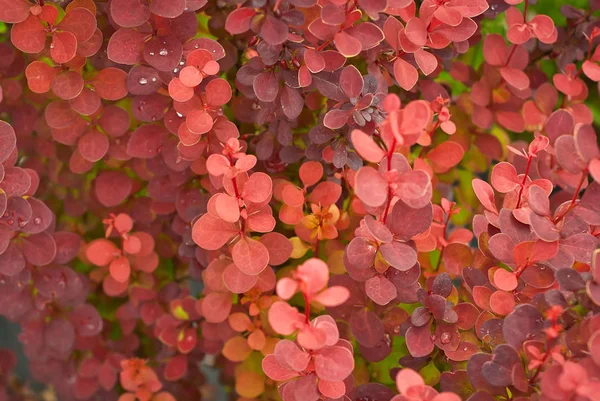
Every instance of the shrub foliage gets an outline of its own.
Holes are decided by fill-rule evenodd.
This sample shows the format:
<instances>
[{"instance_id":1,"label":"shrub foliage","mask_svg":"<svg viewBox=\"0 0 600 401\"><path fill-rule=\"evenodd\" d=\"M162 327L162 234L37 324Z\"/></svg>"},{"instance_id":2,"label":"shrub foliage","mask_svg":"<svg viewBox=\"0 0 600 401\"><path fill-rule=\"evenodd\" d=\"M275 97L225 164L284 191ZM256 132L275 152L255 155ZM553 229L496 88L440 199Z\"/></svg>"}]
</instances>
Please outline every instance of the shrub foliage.
<instances>
[{"instance_id":1,"label":"shrub foliage","mask_svg":"<svg viewBox=\"0 0 600 401\"><path fill-rule=\"evenodd\" d=\"M221 383L232 400L337 401L525 401L597 400L600 389L600 155L595 127L600 121L598 86L600 79L600 1L457 0L0 0L0 314L21 325L20 338L34 378L50 387L59 400L146 401L211 400L217 388L205 373L207 364L219 370ZM23 399L8 375L15 362L11 352L0 352L0 401Z\"/></svg>"}]
</instances>

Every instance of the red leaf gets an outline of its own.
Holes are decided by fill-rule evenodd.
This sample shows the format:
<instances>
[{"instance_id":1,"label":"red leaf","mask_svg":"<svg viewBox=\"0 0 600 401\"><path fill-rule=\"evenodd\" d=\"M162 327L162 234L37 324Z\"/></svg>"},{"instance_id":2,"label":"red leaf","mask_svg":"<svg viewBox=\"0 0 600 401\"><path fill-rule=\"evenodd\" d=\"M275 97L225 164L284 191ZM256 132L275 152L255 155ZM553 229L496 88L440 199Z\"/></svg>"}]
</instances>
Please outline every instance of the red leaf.
<instances>
[{"instance_id":1,"label":"red leaf","mask_svg":"<svg viewBox=\"0 0 600 401\"><path fill-rule=\"evenodd\" d=\"M232 95L232 91L230 86L228 82L221 78L217 78L212 80L207 84L205 89L206 95L206 99L207 103L211 106L221 106L225 104L230 100Z\"/></svg>"},{"instance_id":2,"label":"red leaf","mask_svg":"<svg viewBox=\"0 0 600 401\"><path fill-rule=\"evenodd\" d=\"M359 97L363 89L364 82L362 76L356 67L350 65L343 69L340 75L340 81L339 83L341 88L344 92L350 99Z\"/></svg>"},{"instance_id":3,"label":"red leaf","mask_svg":"<svg viewBox=\"0 0 600 401\"><path fill-rule=\"evenodd\" d=\"M514 68L510 68L504 67L506 68L500 68L500 73L504 80L510 85L517 89L522 90L529 88L530 84L529 77L522 71L518 69Z\"/></svg>"},{"instance_id":4,"label":"red leaf","mask_svg":"<svg viewBox=\"0 0 600 401\"><path fill-rule=\"evenodd\" d=\"M77 7L68 10L64 17L58 25L59 29L70 32L75 35L78 43L82 43L91 39L96 30L96 19L94 14L88 9L81 7Z\"/></svg>"},{"instance_id":5,"label":"red leaf","mask_svg":"<svg viewBox=\"0 0 600 401\"><path fill-rule=\"evenodd\" d=\"M89 244L86 250L86 256L91 263L97 266L105 266L109 264L115 257L119 255L119 251L114 243L108 240L104 239L96 239Z\"/></svg>"},{"instance_id":6,"label":"red leaf","mask_svg":"<svg viewBox=\"0 0 600 401\"><path fill-rule=\"evenodd\" d=\"M162 146L168 135L168 134L164 128L160 126L151 124L141 126L132 133L127 145L127 153L129 156L143 159L152 158L159 154L162 148Z\"/></svg>"},{"instance_id":7,"label":"red leaf","mask_svg":"<svg viewBox=\"0 0 600 401\"><path fill-rule=\"evenodd\" d=\"M264 102L271 102L275 100L279 91L279 82L276 76L273 72L267 71L266 72L262 72L257 75L256 76L253 81L253 85L254 91L258 99Z\"/></svg>"},{"instance_id":8,"label":"red leaf","mask_svg":"<svg viewBox=\"0 0 600 401\"><path fill-rule=\"evenodd\" d=\"M100 173L96 179L95 186L95 194L101 204L107 207L116 206L125 200L131 192L133 185L131 180L128 176L121 172L113 171L105 171Z\"/></svg>"},{"instance_id":9,"label":"red leaf","mask_svg":"<svg viewBox=\"0 0 600 401\"><path fill-rule=\"evenodd\" d=\"M515 273L499 268L494 274L494 285L499 289L505 291L511 291L515 289L518 285L518 281Z\"/></svg>"},{"instance_id":10,"label":"red leaf","mask_svg":"<svg viewBox=\"0 0 600 401\"><path fill-rule=\"evenodd\" d=\"M381 305L387 305L396 298L397 294L397 290L393 283L388 280L388 279L381 275L376 275L365 282L365 291L368 297L373 300L376 304Z\"/></svg>"},{"instance_id":11,"label":"red leaf","mask_svg":"<svg viewBox=\"0 0 600 401\"><path fill-rule=\"evenodd\" d=\"M116 101L124 97L128 94L126 81L127 79L127 73L120 69L112 67L101 70L91 82L98 96L106 100Z\"/></svg>"},{"instance_id":12,"label":"red leaf","mask_svg":"<svg viewBox=\"0 0 600 401\"><path fill-rule=\"evenodd\" d=\"M24 21L29 15L29 11L32 6L33 5L26 0L0 0L0 21L8 23L18 23Z\"/></svg>"},{"instance_id":13,"label":"red leaf","mask_svg":"<svg viewBox=\"0 0 600 401\"><path fill-rule=\"evenodd\" d=\"M288 25L282 21L268 14L264 20L264 21L260 31L265 41L271 45L278 45L283 43L287 40L288 32Z\"/></svg>"},{"instance_id":14,"label":"red leaf","mask_svg":"<svg viewBox=\"0 0 600 401\"><path fill-rule=\"evenodd\" d=\"M110 37L107 48L107 55L110 60L118 64L133 65L142 60L142 53L144 49L145 39L144 35L135 30L126 28L123 28L118 30ZM114 5L115 1L110 4Z\"/></svg>"},{"instance_id":15,"label":"red leaf","mask_svg":"<svg viewBox=\"0 0 600 401\"><path fill-rule=\"evenodd\" d=\"M405 33L409 40L414 44L420 47L425 45L427 41L427 28L425 24L421 19L417 17L412 17L407 23L405 29Z\"/></svg>"},{"instance_id":16,"label":"red leaf","mask_svg":"<svg viewBox=\"0 0 600 401\"><path fill-rule=\"evenodd\" d=\"M243 7L235 10L230 13L227 17L225 25L225 29L232 35L239 34L243 33L249 30L252 18L256 15L256 11L252 8L247 7Z\"/></svg>"},{"instance_id":17,"label":"red leaf","mask_svg":"<svg viewBox=\"0 0 600 401\"><path fill-rule=\"evenodd\" d=\"M421 327L410 327L407 331L405 336L406 340L406 344L409 351L412 356L416 358L428 356L432 352L434 348L434 344L431 338L430 324L427 324Z\"/></svg>"},{"instance_id":18,"label":"red leaf","mask_svg":"<svg viewBox=\"0 0 600 401\"><path fill-rule=\"evenodd\" d=\"M343 30L335 34L334 38L334 42L338 51L343 55L348 58L353 57L359 54L362 49L362 46L360 41Z\"/></svg>"},{"instance_id":19,"label":"red leaf","mask_svg":"<svg viewBox=\"0 0 600 401\"><path fill-rule=\"evenodd\" d=\"M38 53L45 49L46 43L46 33L43 26L40 21L39 18L33 15L29 15L25 20L16 24L12 28L10 37L13 44L16 48L26 53Z\"/></svg>"},{"instance_id":20,"label":"red leaf","mask_svg":"<svg viewBox=\"0 0 600 401\"><path fill-rule=\"evenodd\" d=\"M432 164L433 169L435 173L445 173L458 164L462 159L464 155L464 151L462 146L455 142L450 141L446 141L436 147L427 154L427 158Z\"/></svg>"},{"instance_id":21,"label":"red leaf","mask_svg":"<svg viewBox=\"0 0 600 401\"><path fill-rule=\"evenodd\" d=\"M122 256L112 261L109 266L109 272L113 279L120 283L126 283L129 279L131 269L129 261L126 257Z\"/></svg>"}]
</instances>

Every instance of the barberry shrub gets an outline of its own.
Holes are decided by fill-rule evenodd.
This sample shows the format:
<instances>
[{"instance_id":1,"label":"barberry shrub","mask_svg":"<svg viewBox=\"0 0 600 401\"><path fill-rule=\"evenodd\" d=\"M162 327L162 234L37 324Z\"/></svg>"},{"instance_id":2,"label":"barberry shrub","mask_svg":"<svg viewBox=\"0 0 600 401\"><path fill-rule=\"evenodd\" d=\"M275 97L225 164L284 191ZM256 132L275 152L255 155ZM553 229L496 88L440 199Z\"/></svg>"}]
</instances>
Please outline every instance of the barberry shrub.
<instances>
[{"instance_id":1,"label":"barberry shrub","mask_svg":"<svg viewBox=\"0 0 600 401\"><path fill-rule=\"evenodd\" d=\"M0 0L0 314L21 326L20 338L34 380L45 384L58 400L146 401L211 400L221 390L237 401L526 401L597 400L600 391L600 155L596 128L600 121L600 0L197 0ZM0 353L0 401L23 399L24 391L9 377L16 357L6 350ZM207 369L219 370L219 382L206 375Z\"/></svg>"}]
</instances>

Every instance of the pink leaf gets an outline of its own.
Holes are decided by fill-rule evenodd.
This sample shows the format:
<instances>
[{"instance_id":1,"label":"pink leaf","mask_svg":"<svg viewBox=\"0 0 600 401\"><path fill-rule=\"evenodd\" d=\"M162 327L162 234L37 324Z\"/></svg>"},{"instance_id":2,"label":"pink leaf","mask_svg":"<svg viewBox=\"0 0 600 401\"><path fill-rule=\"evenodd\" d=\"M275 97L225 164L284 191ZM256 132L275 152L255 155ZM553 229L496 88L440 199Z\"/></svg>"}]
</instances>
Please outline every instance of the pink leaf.
<instances>
[{"instance_id":1,"label":"pink leaf","mask_svg":"<svg viewBox=\"0 0 600 401\"><path fill-rule=\"evenodd\" d=\"M423 378L418 373L413 370L409 368L404 368L398 372L395 379L398 391L402 394L408 394L409 388L414 387L420 388L425 385Z\"/></svg>"},{"instance_id":2,"label":"pink leaf","mask_svg":"<svg viewBox=\"0 0 600 401\"><path fill-rule=\"evenodd\" d=\"M517 173L515 167L511 164L506 162L502 162L493 167L491 179L492 184L497 191L503 193L507 193L515 189L520 185L517 178Z\"/></svg>"},{"instance_id":3,"label":"pink leaf","mask_svg":"<svg viewBox=\"0 0 600 401\"><path fill-rule=\"evenodd\" d=\"M351 136L352 143L357 151L361 157L367 161L374 163L379 163L384 156L385 156L385 152L375 143L372 137L366 134L360 130L356 129L352 131Z\"/></svg>"},{"instance_id":4,"label":"pink leaf","mask_svg":"<svg viewBox=\"0 0 600 401\"><path fill-rule=\"evenodd\" d=\"M195 222L192 228L192 238L197 245L206 250L217 250L227 243L238 232L232 224L209 214L204 214Z\"/></svg>"},{"instance_id":5,"label":"pink leaf","mask_svg":"<svg viewBox=\"0 0 600 401\"><path fill-rule=\"evenodd\" d=\"M266 173L258 172L251 175L248 180L245 184L242 192L242 196L244 200L249 201L255 203L262 203L268 200L272 195L272 180Z\"/></svg>"},{"instance_id":6,"label":"pink leaf","mask_svg":"<svg viewBox=\"0 0 600 401\"><path fill-rule=\"evenodd\" d=\"M425 75L429 75L435 71L438 66L438 60L433 54L426 51L420 48L415 54L415 60L417 64L421 70Z\"/></svg>"},{"instance_id":7,"label":"pink leaf","mask_svg":"<svg viewBox=\"0 0 600 401\"><path fill-rule=\"evenodd\" d=\"M522 90L529 88L530 82L529 77L522 71L515 68L510 68L506 67L504 68L500 68L500 73L504 80L510 85L517 89Z\"/></svg>"},{"instance_id":8,"label":"pink leaf","mask_svg":"<svg viewBox=\"0 0 600 401\"><path fill-rule=\"evenodd\" d=\"M262 362L262 368L265 374L271 379L277 381L285 381L299 376L299 373L290 369L281 366L276 360L274 355L270 354L265 357Z\"/></svg>"},{"instance_id":9,"label":"pink leaf","mask_svg":"<svg viewBox=\"0 0 600 401\"><path fill-rule=\"evenodd\" d=\"M284 300L288 300L295 294L298 289L298 284L296 280L286 277L280 279L277 283L276 288L276 292L278 296Z\"/></svg>"},{"instance_id":10,"label":"pink leaf","mask_svg":"<svg viewBox=\"0 0 600 401\"><path fill-rule=\"evenodd\" d=\"M315 372L320 379L332 382L342 381L351 374L354 368L354 359L352 353L346 348L338 346L333 346L322 349L313 357L315 365Z\"/></svg>"},{"instance_id":11,"label":"pink leaf","mask_svg":"<svg viewBox=\"0 0 600 401\"><path fill-rule=\"evenodd\" d=\"M376 304L381 305L387 305L396 298L397 294L397 290L393 283L391 283L388 279L381 275L376 275L365 282L365 291L368 297L373 300Z\"/></svg>"},{"instance_id":12,"label":"pink leaf","mask_svg":"<svg viewBox=\"0 0 600 401\"><path fill-rule=\"evenodd\" d=\"M486 182L480 179L474 179L472 182L472 186L477 197L481 203L484 208L496 214L498 213L495 203L495 199L493 190L491 186Z\"/></svg>"},{"instance_id":13,"label":"pink leaf","mask_svg":"<svg viewBox=\"0 0 600 401\"><path fill-rule=\"evenodd\" d=\"M235 244L232 250L232 258L237 267L244 273L250 275L257 275L266 268L269 260L269 256L267 248L261 243L253 239L246 237L244 237Z\"/></svg>"},{"instance_id":14,"label":"pink leaf","mask_svg":"<svg viewBox=\"0 0 600 401\"><path fill-rule=\"evenodd\" d=\"M347 288L340 286L334 286L324 290L317 295L314 299L316 301L327 307L333 307L338 306L346 302L350 296L350 292Z\"/></svg>"},{"instance_id":15,"label":"pink leaf","mask_svg":"<svg viewBox=\"0 0 600 401\"><path fill-rule=\"evenodd\" d=\"M214 323L224 322L229 316L232 304L231 293L220 293L214 292L209 294L204 298L202 300L201 305L202 309L201 309L203 317L209 322Z\"/></svg>"},{"instance_id":16,"label":"pink leaf","mask_svg":"<svg viewBox=\"0 0 600 401\"><path fill-rule=\"evenodd\" d=\"M286 302L280 301L275 303L270 307L268 316L269 322L274 331L282 335L289 335L295 332L298 328L302 327L304 320L304 316L299 313L297 309L291 306Z\"/></svg>"},{"instance_id":17,"label":"pink leaf","mask_svg":"<svg viewBox=\"0 0 600 401\"><path fill-rule=\"evenodd\" d=\"M401 58L398 58L394 64L394 76L402 88L407 91L411 90L414 87L418 80L418 72L416 68Z\"/></svg>"}]
</instances>

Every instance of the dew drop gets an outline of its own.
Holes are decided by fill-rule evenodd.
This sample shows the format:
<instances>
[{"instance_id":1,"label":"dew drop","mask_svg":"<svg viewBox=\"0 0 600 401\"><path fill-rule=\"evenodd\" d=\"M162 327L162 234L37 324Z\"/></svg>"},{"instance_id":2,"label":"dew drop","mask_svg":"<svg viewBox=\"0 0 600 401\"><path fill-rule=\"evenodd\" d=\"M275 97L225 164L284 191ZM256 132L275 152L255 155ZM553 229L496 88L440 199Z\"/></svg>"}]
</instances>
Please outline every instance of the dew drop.
<instances>
[{"instance_id":1,"label":"dew drop","mask_svg":"<svg viewBox=\"0 0 600 401\"><path fill-rule=\"evenodd\" d=\"M142 77L138 80L138 81L140 85L146 85L148 82L146 78Z\"/></svg>"},{"instance_id":2,"label":"dew drop","mask_svg":"<svg viewBox=\"0 0 600 401\"><path fill-rule=\"evenodd\" d=\"M463 347L463 351L466 352L468 351L468 348L467 347Z\"/></svg>"},{"instance_id":3,"label":"dew drop","mask_svg":"<svg viewBox=\"0 0 600 401\"><path fill-rule=\"evenodd\" d=\"M43 220L39 217L36 217L37 218L34 218L33 222L35 223L33 224L40 225L42 221Z\"/></svg>"},{"instance_id":4,"label":"dew drop","mask_svg":"<svg viewBox=\"0 0 600 401\"><path fill-rule=\"evenodd\" d=\"M179 72L179 69L177 68L176 67L173 71L175 74Z\"/></svg>"},{"instance_id":5,"label":"dew drop","mask_svg":"<svg viewBox=\"0 0 600 401\"><path fill-rule=\"evenodd\" d=\"M54 49L55 48L55 44L53 43L50 44L50 49Z\"/></svg>"},{"instance_id":6,"label":"dew drop","mask_svg":"<svg viewBox=\"0 0 600 401\"><path fill-rule=\"evenodd\" d=\"M440 342L443 344L447 344L451 341L451 337L450 333L446 332L443 332L440 337Z\"/></svg>"},{"instance_id":7,"label":"dew drop","mask_svg":"<svg viewBox=\"0 0 600 401\"><path fill-rule=\"evenodd\" d=\"M156 76L155 78L154 76L151 80L152 82L156 82L157 80Z\"/></svg>"},{"instance_id":8,"label":"dew drop","mask_svg":"<svg viewBox=\"0 0 600 401\"><path fill-rule=\"evenodd\" d=\"M156 54L154 52L150 52L149 54L150 56L154 56Z\"/></svg>"},{"instance_id":9,"label":"dew drop","mask_svg":"<svg viewBox=\"0 0 600 401\"><path fill-rule=\"evenodd\" d=\"M176 111L176 115L181 118L184 116L180 113L178 112L177 112Z\"/></svg>"},{"instance_id":10,"label":"dew drop","mask_svg":"<svg viewBox=\"0 0 600 401\"><path fill-rule=\"evenodd\" d=\"M162 56L167 56L168 54L168 50L166 49L162 49L159 51L159 55Z\"/></svg>"},{"instance_id":11,"label":"dew drop","mask_svg":"<svg viewBox=\"0 0 600 401\"><path fill-rule=\"evenodd\" d=\"M181 61L180 61L179 65L183 66L185 63L183 60Z\"/></svg>"}]
</instances>

